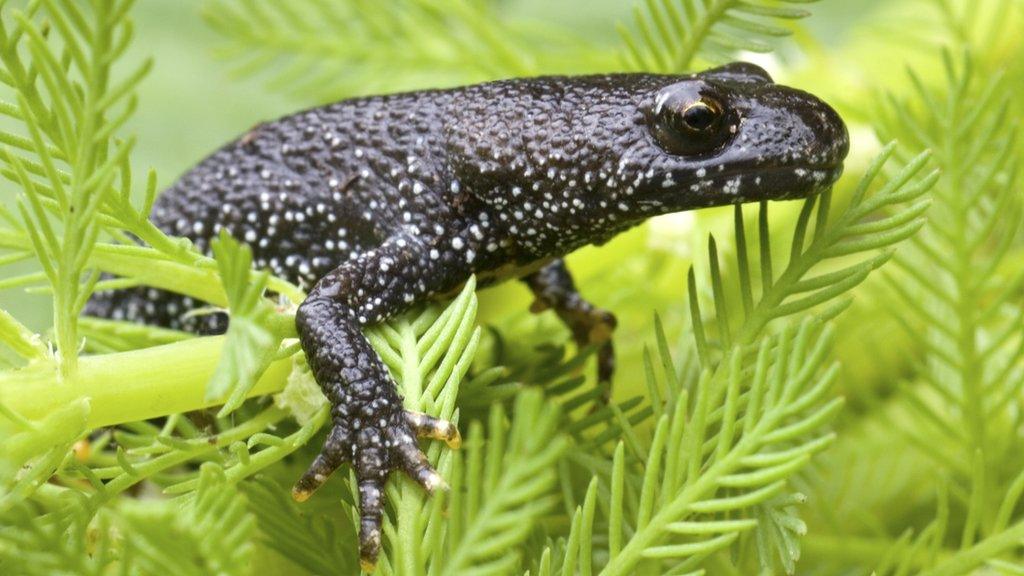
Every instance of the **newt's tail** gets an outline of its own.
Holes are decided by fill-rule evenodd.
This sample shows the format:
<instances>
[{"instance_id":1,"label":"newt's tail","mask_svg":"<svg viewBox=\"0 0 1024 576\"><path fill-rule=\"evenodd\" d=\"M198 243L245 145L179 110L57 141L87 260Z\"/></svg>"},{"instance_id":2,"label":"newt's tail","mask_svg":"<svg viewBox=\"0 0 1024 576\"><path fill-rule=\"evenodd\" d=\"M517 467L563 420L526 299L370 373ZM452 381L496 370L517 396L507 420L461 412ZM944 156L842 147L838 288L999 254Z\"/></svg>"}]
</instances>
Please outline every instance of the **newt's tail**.
<instances>
[{"instance_id":1,"label":"newt's tail","mask_svg":"<svg viewBox=\"0 0 1024 576\"><path fill-rule=\"evenodd\" d=\"M101 291L94 293L84 308L83 314L87 316L125 321L174 329L205 335L223 333L227 330L228 320L226 313L195 314L197 310L207 305L190 297L154 288L142 287L125 289Z\"/></svg>"}]
</instances>

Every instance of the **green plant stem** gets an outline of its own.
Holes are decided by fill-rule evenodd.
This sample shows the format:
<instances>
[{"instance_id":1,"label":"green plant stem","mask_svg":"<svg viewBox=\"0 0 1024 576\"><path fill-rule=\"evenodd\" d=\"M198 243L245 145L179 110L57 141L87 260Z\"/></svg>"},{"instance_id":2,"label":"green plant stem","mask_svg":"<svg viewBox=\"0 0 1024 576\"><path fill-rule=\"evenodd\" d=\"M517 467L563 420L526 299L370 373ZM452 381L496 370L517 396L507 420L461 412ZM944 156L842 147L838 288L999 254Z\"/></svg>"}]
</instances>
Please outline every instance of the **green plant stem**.
<instances>
[{"instance_id":1,"label":"green plant stem","mask_svg":"<svg viewBox=\"0 0 1024 576\"><path fill-rule=\"evenodd\" d=\"M73 259L74 254L68 254L66 249L60 259L58 270L59 283L55 290L52 302L54 321L55 340L58 353L59 374L62 385L73 385L78 371L78 356L77 315L71 313L77 294L77 288L80 282L80 275L70 270L68 261Z\"/></svg>"},{"instance_id":2,"label":"green plant stem","mask_svg":"<svg viewBox=\"0 0 1024 576\"><path fill-rule=\"evenodd\" d=\"M395 551L397 574L418 574L422 572L422 563L419 558L420 542L422 536L420 522L424 499L424 492L407 476L403 474L400 483L401 497L397 505L397 517L396 522L399 543ZM408 410L422 411L421 398L424 387L423 376L419 367L419 354L414 326L410 323L403 323L399 332L401 339L400 353L404 361L400 382L405 399L405 405Z\"/></svg>"},{"instance_id":3,"label":"green plant stem","mask_svg":"<svg viewBox=\"0 0 1024 576\"><path fill-rule=\"evenodd\" d=\"M137 280L142 284L165 289L196 298L215 305L227 306L227 298L217 272L215 263L211 260L209 265L187 264L172 260L161 258L151 250L106 244L99 244L91 251L88 261L88 266L107 272ZM0 248L22 250L31 249L31 244L23 234L0 229ZM171 250L173 247L165 246L161 248Z\"/></svg>"},{"instance_id":4,"label":"green plant stem","mask_svg":"<svg viewBox=\"0 0 1024 576\"><path fill-rule=\"evenodd\" d=\"M233 483L249 477L275 463L302 447L326 422L330 413L329 406L324 406L297 431L282 439L281 443L270 446L251 454L247 462L239 462L224 471L226 480ZM245 424L254 421L265 424L264 429L269 428L289 413L275 407L267 410ZM200 484L198 477L165 488L165 494L180 494L190 492L198 488ZM227 435L233 438L239 437L233 428L217 436ZM250 439L255 433L250 426L246 431L250 433ZM220 447L226 446L221 442Z\"/></svg>"},{"instance_id":5,"label":"green plant stem","mask_svg":"<svg viewBox=\"0 0 1024 576\"><path fill-rule=\"evenodd\" d=\"M196 298L217 306L227 306L227 298L219 278L214 260L186 250L153 227L154 232L148 237L144 238L159 254L145 248L99 243L90 253L88 265L101 271L136 280L141 284L164 289ZM303 291L288 282L272 276L268 282L268 288L296 303L301 302L305 297ZM31 244L23 234L6 230L0 230L0 248L15 250L31 250Z\"/></svg>"},{"instance_id":6,"label":"green plant stem","mask_svg":"<svg viewBox=\"0 0 1024 576\"><path fill-rule=\"evenodd\" d=\"M287 416L287 412L277 408L270 408L236 427L215 436L211 441L195 443L187 448L161 455L147 462L136 465L132 473L125 472L104 485L103 490L92 497L91 504L96 507L109 500L114 496L141 481L162 471L224 448L234 442L240 441L266 429Z\"/></svg>"},{"instance_id":7,"label":"green plant stem","mask_svg":"<svg viewBox=\"0 0 1024 576\"><path fill-rule=\"evenodd\" d=\"M689 34L685 36L685 43L681 48L674 68L670 71L677 72L688 71L695 56L711 31L713 24L721 20L727 10L734 4L734 0L721 0L711 4L703 15L697 18L693 24Z\"/></svg>"},{"instance_id":8,"label":"green plant stem","mask_svg":"<svg viewBox=\"0 0 1024 576\"><path fill-rule=\"evenodd\" d=\"M951 136L957 133L956 124L947 126L944 162L948 187L946 191L952 208L955 226L951 236L960 240L954 243L955 255L954 260L955 272L953 276L956 284L954 312L957 317L957 328L956 343L960 353L960 361L957 366L963 401L963 415L971 444L967 449L968 458L976 451L980 454L980 463L984 470L989 468L987 436L981 385L983 381L979 376L985 372L978 362L976 342L976 316L981 296L974 291L976 267L973 254L970 219L974 213L971 207L964 204L962 191L970 188L965 183L966 178L958 139ZM973 492L983 498L990 493L987 476L983 474L979 477L972 475L972 488ZM980 513L989 516L988 502L982 502ZM952 109L949 114L961 113L959 109ZM965 530L964 537L966 546L969 534Z\"/></svg>"},{"instance_id":9,"label":"green plant stem","mask_svg":"<svg viewBox=\"0 0 1024 576\"><path fill-rule=\"evenodd\" d=\"M19 371L0 373L0 403L26 418L39 419L52 412L54 408L81 398L89 398L92 408L86 425L91 428L141 420L205 408L214 404L205 398L207 384L220 358L225 336L211 336L133 351L80 358L78 375L73 381L57 382L52 364L29 367ZM249 397L274 393L283 389L291 369L291 360L285 359L273 363L249 393Z\"/></svg>"}]
</instances>

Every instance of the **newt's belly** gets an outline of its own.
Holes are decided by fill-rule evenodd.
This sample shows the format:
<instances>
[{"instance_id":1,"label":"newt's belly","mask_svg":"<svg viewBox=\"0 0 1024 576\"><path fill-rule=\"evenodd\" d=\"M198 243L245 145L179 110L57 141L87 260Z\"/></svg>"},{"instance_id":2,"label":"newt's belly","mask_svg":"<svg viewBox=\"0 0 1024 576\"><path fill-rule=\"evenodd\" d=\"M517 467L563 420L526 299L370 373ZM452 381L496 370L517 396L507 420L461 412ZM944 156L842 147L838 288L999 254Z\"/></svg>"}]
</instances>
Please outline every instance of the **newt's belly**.
<instances>
[{"instance_id":1,"label":"newt's belly","mask_svg":"<svg viewBox=\"0 0 1024 576\"><path fill-rule=\"evenodd\" d=\"M554 260L554 257L548 257L525 264L510 263L503 265L491 270L477 272L477 278L480 286L488 286L501 283L508 280L521 278L535 272Z\"/></svg>"},{"instance_id":2,"label":"newt's belly","mask_svg":"<svg viewBox=\"0 0 1024 576\"><path fill-rule=\"evenodd\" d=\"M522 278L540 269L557 258L548 257L525 264L508 263L493 269L476 272L477 286L483 288L493 286L511 280ZM431 300L446 300L452 298L461 291L466 283L461 281L458 285L447 291L433 295Z\"/></svg>"}]
</instances>

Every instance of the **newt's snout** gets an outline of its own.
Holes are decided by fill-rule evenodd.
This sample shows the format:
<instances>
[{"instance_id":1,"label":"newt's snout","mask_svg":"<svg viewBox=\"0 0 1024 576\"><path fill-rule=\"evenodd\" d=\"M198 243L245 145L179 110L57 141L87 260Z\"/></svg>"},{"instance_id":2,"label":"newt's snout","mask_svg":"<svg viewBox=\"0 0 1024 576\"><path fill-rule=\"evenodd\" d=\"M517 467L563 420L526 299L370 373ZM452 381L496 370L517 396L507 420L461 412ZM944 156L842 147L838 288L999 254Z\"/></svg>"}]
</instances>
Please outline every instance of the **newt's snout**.
<instances>
[{"instance_id":1,"label":"newt's snout","mask_svg":"<svg viewBox=\"0 0 1024 576\"><path fill-rule=\"evenodd\" d=\"M802 97L803 105L794 110L794 122L798 121L803 123L809 135L806 148L800 152L801 159L796 161L794 165L806 164L810 170L825 170L829 176L819 184L823 186L832 185L842 172L843 163L849 151L849 135L844 121L832 107L818 98L805 92L786 88Z\"/></svg>"},{"instance_id":2,"label":"newt's snout","mask_svg":"<svg viewBox=\"0 0 1024 576\"><path fill-rule=\"evenodd\" d=\"M832 185L841 175L844 161L849 149L849 136L844 122L833 108L815 96L800 90L772 84L750 94L740 95L735 102L741 118L735 146L725 151L719 163L730 167L722 172L732 173L732 178L721 179L722 191L733 199L723 198L724 203L769 199L784 199L802 197Z\"/></svg>"}]
</instances>

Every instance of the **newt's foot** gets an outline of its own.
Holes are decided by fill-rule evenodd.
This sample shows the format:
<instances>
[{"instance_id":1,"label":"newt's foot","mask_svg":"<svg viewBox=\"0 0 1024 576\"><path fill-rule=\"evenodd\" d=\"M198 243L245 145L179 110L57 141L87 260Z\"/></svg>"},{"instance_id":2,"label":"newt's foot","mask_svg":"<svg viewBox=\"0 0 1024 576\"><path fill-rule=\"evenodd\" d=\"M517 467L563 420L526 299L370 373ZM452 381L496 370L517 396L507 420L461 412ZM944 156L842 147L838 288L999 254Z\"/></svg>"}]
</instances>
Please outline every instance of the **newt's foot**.
<instances>
[{"instance_id":1,"label":"newt's foot","mask_svg":"<svg viewBox=\"0 0 1024 576\"><path fill-rule=\"evenodd\" d=\"M351 463L355 470L358 484L360 515L360 564L363 570L368 572L373 570L381 548L381 528L384 505L384 485L389 473L400 468L430 493L447 488L447 484L430 464L417 443L417 436L445 440L450 447L456 448L462 443L458 430L452 423L420 413L401 410L388 417L371 420L357 417L344 420L336 415L333 427L320 453L292 489L293 498L300 502L305 501L345 462Z\"/></svg>"},{"instance_id":2,"label":"newt's foot","mask_svg":"<svg viewBox=\"0 0 1024 576\"><path fill-rule=\"evenodd\" d=\"M612 343L612 336L617 325L617 319L611 312L594 306L581 299L574 299L571 306L555 310L572 332L574 341L580 348L597 345L597 368L598 382L602 384L610 383L615 369L614 351ZM539 313L550 308L548 303L538 297L531 306L529 311Z\"/></svg>"},{"instance_id":3,"label":"newt's foot","mask_svg":"<svg viewBox=\"0 0 1024 576\"><path fill-rule=\"evenodd\" d=\"M597 345L597 375L599 384L610 384L615 368L615 361L612 336L617 324L617 320L611 312L595 307L572 313L570 321L577 345L581 347ZM606 402L611 398L605 398Z\"/></svg>"},{"instance_id":4,"label":"newt's foot","mask_svg":"<svg viewBox=\"0 0 1024 576\"><path fill-rule=\"evenodd\" d=\"M607 403L610 399L610 384L615 367L614 354L611 338L617 323L615 316L609 311L596 307L581 296L577 290L570 274L562 260L554 260L524 279L536 298L530 308L531 312L538 313L552 308L573 334L575 342L579 348L597 346L597 370L598 382L605 389L604 399Z\"/></svg>"}]
</instances>

